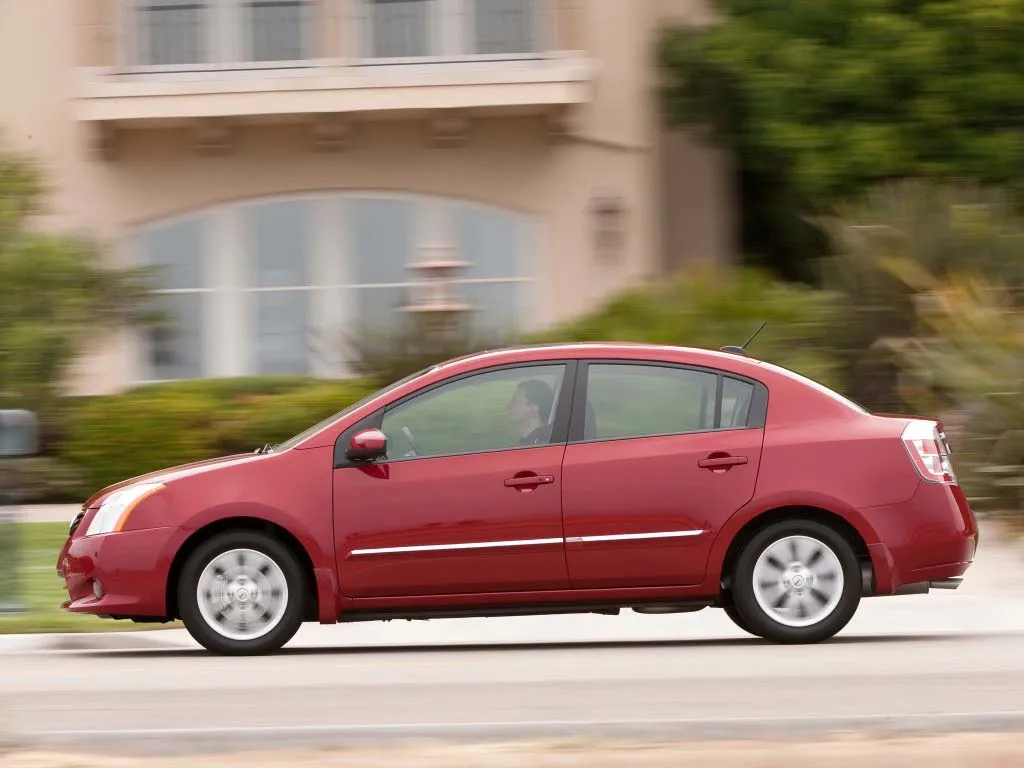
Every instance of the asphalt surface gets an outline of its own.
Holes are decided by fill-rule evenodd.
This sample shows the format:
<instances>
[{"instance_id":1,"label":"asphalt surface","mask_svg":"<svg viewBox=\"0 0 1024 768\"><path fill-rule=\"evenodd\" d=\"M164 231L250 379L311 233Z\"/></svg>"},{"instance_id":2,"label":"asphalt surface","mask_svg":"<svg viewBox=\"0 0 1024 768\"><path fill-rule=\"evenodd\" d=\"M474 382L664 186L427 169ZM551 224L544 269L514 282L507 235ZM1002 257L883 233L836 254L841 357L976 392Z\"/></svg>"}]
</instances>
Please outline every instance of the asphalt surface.
<instances>
[{"instance_id":1,"label":"asphalt surface","mask_svg":"<svg viewBox=\"0 0 1024 768\"><path fill-rule=\"evenodd\" d=\"M859 615L835 641L815 646L781 647L744 635L718 610L672 616L579 616L305 627L285 651L272 657L228 659L206 654L181 631L136 633L120 637L121 650L36 650L13 639L0 646L0 674L8 722L22 743L132 753L174 753L384 743L414 739L474 740L585 734L651 738L791 737L837 730L907 731L1024 730L1024 557L987 539L965 585L956 592L863 601Z\"/></svg>"}]
</instances>

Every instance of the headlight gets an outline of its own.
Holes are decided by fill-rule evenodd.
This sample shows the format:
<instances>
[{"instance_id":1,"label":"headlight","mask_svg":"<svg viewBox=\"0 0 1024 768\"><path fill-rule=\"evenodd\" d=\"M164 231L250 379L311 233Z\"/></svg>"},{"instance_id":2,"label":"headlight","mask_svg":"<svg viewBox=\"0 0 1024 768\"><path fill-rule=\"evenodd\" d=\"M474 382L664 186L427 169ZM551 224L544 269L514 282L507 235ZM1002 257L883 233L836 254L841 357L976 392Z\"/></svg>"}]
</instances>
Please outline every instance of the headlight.
<instances>
[{"instance_id":1,"label":"headlight","mask_svg":"<svg viewBox=\"0 0 1024 768\"><path fill-rule=\"evenodd\" d=\"M116 491L105 500L91 522L85 536L99 535L121 530L132 511L143 499L163 489L163 483L144 483L130 486Z\"/></svg>"}]
</instances>

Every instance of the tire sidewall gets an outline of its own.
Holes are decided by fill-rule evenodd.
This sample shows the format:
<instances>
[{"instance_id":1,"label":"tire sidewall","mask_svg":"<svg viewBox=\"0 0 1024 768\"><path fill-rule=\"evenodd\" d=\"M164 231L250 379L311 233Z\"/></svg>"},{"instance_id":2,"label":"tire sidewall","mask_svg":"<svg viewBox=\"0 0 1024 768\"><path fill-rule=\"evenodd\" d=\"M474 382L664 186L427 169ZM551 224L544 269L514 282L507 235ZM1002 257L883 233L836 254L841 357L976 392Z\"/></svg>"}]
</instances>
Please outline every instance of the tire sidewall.
<instances>
[{"instance_id":1,"label":"tire sidewall","mask_svg":"<svg viewBox=\"0 0 1024 768\"><path fill-rule=\"evenodd\" d=\"M859 561L851 545L843 536L827 525L809 520L785 520L771 525L756 534L746 545L738 558L732 590L735 609L753 633L771 641L783 643L814 643L830 638L846 626L858 608L861 597L861 577ZM762 553L777 540L796 535L815 538L827 546L834 552L842 567L844 583L842 596L831 614L821 621L808 627L791 627L778 623L762 610L755 597L753 583L754 566Z\"/></svg>"},{"instance_id":2,"label":"tire sidewall","mask_svg":"<svg viewBox=\"0 0 1024 768\"><path fill-rule=\"evenodd\" d=\"M304 580L300 564L292 552L275 538L256 531L229 531L217 535L199 545L189 556L182 570L178 585L178 604L183 622L193 638L208 650L225 655L253 655L271 652L279 649L293 637L302 622L306 596ZM242 548L251 549L262 553L276 562L284 574L288 589L288 603L280 622L268 633L252 641L239 641L226 638L210 627L199 610L196 592L200 575L211 560L226 551Z\"/></svg>"}]
</instances>

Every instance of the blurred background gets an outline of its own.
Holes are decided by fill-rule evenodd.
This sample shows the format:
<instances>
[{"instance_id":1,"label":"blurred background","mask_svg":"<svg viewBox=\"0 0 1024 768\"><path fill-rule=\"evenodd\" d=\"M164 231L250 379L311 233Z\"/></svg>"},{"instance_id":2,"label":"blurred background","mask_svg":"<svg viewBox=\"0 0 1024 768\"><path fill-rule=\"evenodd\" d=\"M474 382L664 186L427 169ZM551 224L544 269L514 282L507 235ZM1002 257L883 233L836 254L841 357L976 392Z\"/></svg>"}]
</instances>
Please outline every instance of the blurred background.
<instances>
[{"instance_id":1,"label":"blurred background","mask_svg":"<svg viewBox=\"0 0 1024 768\"><path fill-rule=\"evenodd\" d=\"M39 455L1 462L21 505L79 504L96 488L142 472L282 441L378 387L435 360L502 344L555 340L633 340L714 347L740 343L767 320L750 353L811 376L876 411L938 415L945 423L964 483L977 512L1015 524L1024 500L1024 195L1024 0L933 2L913 0L715 0L0 0L0 408L26 408L39 415ZM31 594L53 608L61 590L49 571L53 543L38 532L46 583Z\"/></svg>"},{"instance_id":2,"label":"blurred background","mask_svg":"<svg viewBox=\"0 0 1024 768\"><path fill-rule=\"evenodd\" d=\"M59 611L66 594L53 569L71 517L94 490L139 473L281 442L378 388L430 363L499 345L571 340L629 340L710 347L741 344L766 321L749 354L808 375L875 411L941 418L961 480L984 525L981 562L956 596L878 600L849 643L793 652L728 637L725 619L703 613L691 624L578 616L560 625L429 626L308 635L312 647L241 674L220 659L126 652L98 663L48 650L0 661L0 755L7 706L38 732L74 731L85 708L127 729L147 687L162 725L256 712L268 697L315 707L319 690L340 708L356 688L389 716L420 696L424 711L488 713L475 692L490 684L511 718L571 721L590 704L636 704L636 717L678 716L706 699L726 722L810 709L823 719L870 711L859 727L874 727L895 712L919 712L934 731L963 725L950 711L985 710L1020 719L1021 557L997 548L990 524L1020 540L1024 527L1024 0L0 0L0 409L26 409L39 419L31 456L0 455L0 632L17 652L19 637L147 628ZM984 765L980 746L942 744L905 765ZM813 758L836 766L865 764L849 743ZM562 649L515 648L522 638L561 638ZM496 763L491 752L423 765ZM450 647L475 642L513 643L473 655ZM505 753L508 764L542 765L540 758ZM387 655L403 643L423 645L410 657ZM184 749L181 733L161 744ZM882 746L894 767L898 746Z\"/></svg>"}]
</instances>

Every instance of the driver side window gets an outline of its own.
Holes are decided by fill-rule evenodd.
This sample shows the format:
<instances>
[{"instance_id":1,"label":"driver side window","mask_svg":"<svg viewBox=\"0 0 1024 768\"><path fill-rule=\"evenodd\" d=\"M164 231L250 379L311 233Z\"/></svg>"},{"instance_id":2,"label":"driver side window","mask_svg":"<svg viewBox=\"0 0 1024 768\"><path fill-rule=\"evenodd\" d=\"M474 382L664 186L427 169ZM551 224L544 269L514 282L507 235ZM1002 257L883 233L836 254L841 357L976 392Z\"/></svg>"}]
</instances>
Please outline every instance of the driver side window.
<instances>
[{"instance_id":1,"label":"driver side window","mask_svg":"<svg viewBox=\"0 0 1024 768\"><path fill-rule=\"evenodd\" d=\"M496 370L474 375L442 385L386 411L380 427L388 439L388 459L420 458L506 450L528 446L550 445L554 417L566 370L565 364L559 363Z\"/></svg>"}]
</instances>

